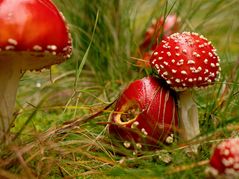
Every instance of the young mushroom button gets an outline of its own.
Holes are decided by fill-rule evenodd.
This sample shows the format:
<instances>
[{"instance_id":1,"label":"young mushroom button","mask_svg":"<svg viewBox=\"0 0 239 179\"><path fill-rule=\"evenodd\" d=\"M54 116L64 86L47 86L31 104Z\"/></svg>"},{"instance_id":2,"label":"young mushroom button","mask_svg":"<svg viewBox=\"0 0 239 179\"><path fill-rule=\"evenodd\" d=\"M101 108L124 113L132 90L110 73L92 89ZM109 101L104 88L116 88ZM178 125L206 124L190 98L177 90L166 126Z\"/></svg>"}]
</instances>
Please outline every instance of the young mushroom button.
<instances>
[{"instance_id":1,"label":"young mushroom button","mask_svg":"<svg viewBox=\"0 0 239 179\"><path fill-rule=\"evenodd\" d=\"M219 79L220 70L219 63L219 58L213 45L204 37L196 33L184 32L182 33L175 33L164 39L157 47L153 53L151 57L150 62L151 66L155 69L159 76L164 79L171 87L177 91L179 91L180 125L181 130L180 134L184 140L189 140L200 134L199 128L198 113L197 106L193 100L191 94L190 89L194 89L203 88L212 84ZM192 148L194 153L197 151L197 147L195 146Z\"/></svg>"},{"instance_id":2,"label":"young mushroom button","mask_svg":"<svg viewBox=\"0 0 239 179\"><path fill-rule=\"evenodd\" d=\"M10 126L13 122L12 117L19 80L24 71L29 70L40 70L44 68L49 68L52 64L57 64L62 62L71 56L72 48L72 43L71 36L62 14L57 9L51 1L47 0L4 0L0 2L0 22L1 26L0 31L0 79L1 83L0 88L0 141L7 137L7 131L9 131Z\"/></svg>"}]
</instances>

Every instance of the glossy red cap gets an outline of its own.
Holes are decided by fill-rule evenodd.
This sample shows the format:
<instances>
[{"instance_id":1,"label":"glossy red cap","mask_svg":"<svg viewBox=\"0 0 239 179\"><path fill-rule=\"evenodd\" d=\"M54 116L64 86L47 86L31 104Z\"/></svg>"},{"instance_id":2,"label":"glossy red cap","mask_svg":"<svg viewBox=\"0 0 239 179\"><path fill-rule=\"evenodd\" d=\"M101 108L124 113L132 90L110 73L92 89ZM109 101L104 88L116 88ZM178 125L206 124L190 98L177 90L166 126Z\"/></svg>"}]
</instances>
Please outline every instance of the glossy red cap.
<instances>
[{"instance_id":1,"label":"glossy red cap","mask_svg":"<svg viewBox=\"0 0 239 179\"><path fill-rule=\"evenodd\" d=\"M132 147L135 143L136 147L151 145L156 146L159 142L172 143L174 130L177 126L178 122L177 108L175 100L175 95L172 90L164 86L157 78L153 77L145 77L145 78L132 82L123 92L119 98L117 102L114 110L111 116L111 123L109 130L111 134L114 134L123 141L125 142L125 147L131 147L127 145L128 143ZM131 110L134 113L130 113Z\"/></svg>"},{"instance_id":2,"label":"glossy red cap","mask_svg":"<svg viewBox=\"0 0 239 179\"><path fill-rule=\"evenodd\" d=\"M15 59L20 60L20 57L24 62L23 69L29 69L31 70L44 68L56 63L59 63L70 57L72 50L72 42L71 37L63 16L50 0L0 0L0 22L1 26L0 31L0 55L2 59Z\"/></svg>"}]
</instances>

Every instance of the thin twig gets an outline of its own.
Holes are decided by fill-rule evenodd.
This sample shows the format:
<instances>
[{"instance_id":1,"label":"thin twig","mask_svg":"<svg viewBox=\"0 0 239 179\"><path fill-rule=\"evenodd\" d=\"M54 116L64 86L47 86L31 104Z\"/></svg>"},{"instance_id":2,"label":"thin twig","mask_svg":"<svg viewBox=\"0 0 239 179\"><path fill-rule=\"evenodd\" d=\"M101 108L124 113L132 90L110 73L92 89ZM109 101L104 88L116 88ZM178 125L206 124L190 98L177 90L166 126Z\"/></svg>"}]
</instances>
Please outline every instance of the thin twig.
<instances>
[{"instance_id":1,"label":"thin twig","mask_svg":"<svg viewBox=\"0 0 239 179\"><path fill-rule=\"evenodd\" d=\"M209 162L209 160L202 160L204 161L200 161L196 163L193 163L189 165L185 165L177 166L175 168L175 166L171 169L167 170L169 171L165 173L167 174L171 174L184 171L187 170L197 167L199 167L207 165Z\"/></svg>"}]
</instances>

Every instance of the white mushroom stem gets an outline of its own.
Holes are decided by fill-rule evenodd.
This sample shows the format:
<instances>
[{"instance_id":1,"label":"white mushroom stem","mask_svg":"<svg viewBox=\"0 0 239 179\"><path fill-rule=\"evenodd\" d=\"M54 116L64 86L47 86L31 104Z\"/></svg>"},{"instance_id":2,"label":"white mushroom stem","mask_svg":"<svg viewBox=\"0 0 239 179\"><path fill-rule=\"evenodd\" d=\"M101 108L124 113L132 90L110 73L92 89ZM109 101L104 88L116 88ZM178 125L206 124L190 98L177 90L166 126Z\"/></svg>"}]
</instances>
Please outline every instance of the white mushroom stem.
<instances>
[{"instance_id":1,"label":"white mushroom stem","mask_svg":"<svg viewBox=\"0 0 239 179\"><path fill-rule=\"evenodd\" d=\"M4 140L8 140L8 132L10 129L11 125L13 121L13 115L15 104L17 90L19 82L21 76L20 63L11 59L3 59L1 56L0 61L0 111L0 142Z\"/></svg>"},{"instance_id":2,"label":"white mushroom stem","mask_svg":"<svg viewBox=\"0 0 239 179\"><path fill-rule=\"evenodd\" d=\"M181 91L183 92L179 92L179 112L180 118L179 122L180 128L180 135L182 139L182 140L187 141L191 140L200 134L199 124L198 115L198 111L196 103L193 101L192 96L190 91ZM188 151L189 152L197 153L197 151L198 145L192 145Z\"/></svg>"}]
</instances>

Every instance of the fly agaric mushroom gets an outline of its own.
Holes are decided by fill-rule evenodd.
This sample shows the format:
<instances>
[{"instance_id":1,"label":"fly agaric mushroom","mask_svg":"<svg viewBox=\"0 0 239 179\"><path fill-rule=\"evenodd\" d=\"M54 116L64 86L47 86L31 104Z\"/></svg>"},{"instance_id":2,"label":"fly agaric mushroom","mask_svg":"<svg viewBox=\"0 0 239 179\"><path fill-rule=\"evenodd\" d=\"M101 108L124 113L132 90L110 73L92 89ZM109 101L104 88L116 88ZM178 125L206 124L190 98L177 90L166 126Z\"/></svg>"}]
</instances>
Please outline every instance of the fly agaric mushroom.
<instances>
[{"instance_id":1,"label":"fly agaric mushroom","mask_svg":"<svg viewBox=\"0 0 239 179\"><path fill-rule=\"evenodd\" d=\"M72 49L72 45L71 36L65 23L63 15L59 12L52 2L48 0L0 0L0 22L1 26L0 31L0 79L1 83L0 88L0 139L1 141L9 129L13 121L12 116L14 108L17 89L20 78L25 70L40 70L44 68L49 68L51 65L60 63L70 57Z\"/></svg>"},{"instance_id":2,"label":"fly agaric mushroom","mask_svg":"<svg viewBox=\"0 0 239 179\"><path fill-rule=\"evenodd\" d=\"M139 149L143 147L147 148L156 147L159 141L169 144L173 142L173 136L174 130L177 126L178 120L177 109L174 92L169 88L165 87L157 78L153 77L145 77L145 78L132 82L123 92L119 98L116 104L115 109L111 115L110 119L112 123L109 127L109 132L124 141L124 146L127 148L132 148Z\"/></svg>"},{"instance_id":3,"label":"fly agaric mushroom","mask_svg":"<svg viewBox=\"0 0 239 179\"><path fill-rule=\"evenodd\" d=\"M140 45L140 51L143 52L150 50L154 50L156 47L158 43L158 41L161 35L162 35L162 39L178 31L179 27L180 18L179 18L175 15L168 15L166 18L162 17L161 17L157 19L153 19L152 22L151 26L148 28L147 29L144 40Z\"/></svg>"},{"instance_id":4,"label":"fly agaric mushroom","mask_svg":"<svg viewBox=\"0 0 239 179\"><path fill-rule=\"evenodd\" d=\"M138 62L137 65L139 66L150 67L149 61L150 57L151 56L153 51L156 47L159 42L161 36L162 39L163 39L172 34L178 31L180 23L180 18L175 15L168 15L166 18L162 17L161 17L157 19L153 19L152 22L151 26L148 28L147 29L144 40L140 45L140 53L141 53L143 57L143 61L136 61Z\"/></svg>"},{"instance_id":5,"label":"fly agaric mushroom","mask_svg":"<svg viewBox=\"0 0 239 179\"><path fill-rule=\"evenodd\" d=\"M198 116L198 110L196 105L192 98L190 89L196 89L205 87L211 85L218 80L220 71L219 62L220 60L216 53L216 49L212 46L211 42L202 36L196 33L185 32L181 33L176 33L164 39L157 47L153 53L150 60L151 66L157 71L158 75L162 78L174 89L179 92L179 109L180 123L179 123L181 130L181 137L185 140L189 140L200 134ZM196 153L198 148L196 146L189 150Z\"/></svg>"},{"instance_id":6,"label":"fly agaric mushroom","mask_svg":"<svg viewBox=\"0 0 239 179\"><path fill-rule=\"evenodd\" d=\"M239 139L237 138L233 138L235 139L229 139L222 142L216 147L213 153L209 163L210 163L210 165L207 169L206 172L210 175L215 178L220 178L218 177L223 176L226 178L238 178L239 176Z\"/></svg>"}]
</instances>

